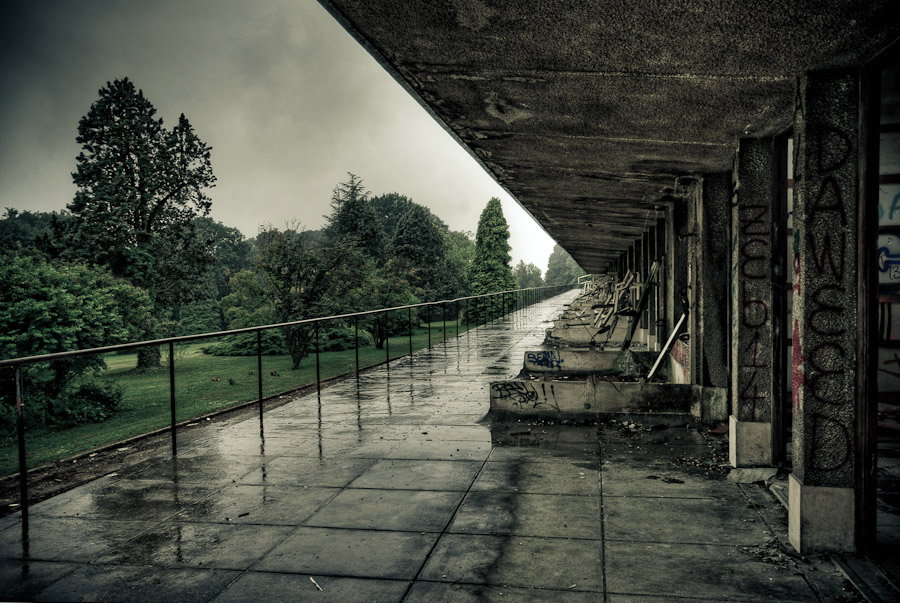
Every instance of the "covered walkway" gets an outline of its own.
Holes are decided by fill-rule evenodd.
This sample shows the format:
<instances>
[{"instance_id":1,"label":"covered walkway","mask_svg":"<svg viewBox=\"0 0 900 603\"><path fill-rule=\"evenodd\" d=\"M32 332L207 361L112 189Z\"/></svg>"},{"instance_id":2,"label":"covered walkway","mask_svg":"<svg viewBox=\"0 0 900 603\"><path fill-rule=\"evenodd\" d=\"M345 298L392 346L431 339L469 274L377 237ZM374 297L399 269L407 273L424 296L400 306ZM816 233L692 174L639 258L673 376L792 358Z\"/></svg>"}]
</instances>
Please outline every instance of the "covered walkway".
<instances>
[{"instance_id":1,"label":"covered walkway","mask_svg":"<svg viewBox=\"0 0 900 603\"><path fill-rule=\"evenodd\" d=\"M382 368L303 397L265 414L262 424L255 416L185 430L176 460L165 447L157 455L34 506L26 540L16 514L0 523L0 590L7 599L68 600L335 600L346 601L585 600L651 600L643 596L716 600L806 600L843 598L842 580L831 564L803 562L787 545L785 511L763 487L729 482L724 438L690 423L621 417L596 426L493 421L486 417L489 381L511 378L521 370L524 352L542 343L547 321L557 316L573 291Z\"/></svg>"}]
</instances>

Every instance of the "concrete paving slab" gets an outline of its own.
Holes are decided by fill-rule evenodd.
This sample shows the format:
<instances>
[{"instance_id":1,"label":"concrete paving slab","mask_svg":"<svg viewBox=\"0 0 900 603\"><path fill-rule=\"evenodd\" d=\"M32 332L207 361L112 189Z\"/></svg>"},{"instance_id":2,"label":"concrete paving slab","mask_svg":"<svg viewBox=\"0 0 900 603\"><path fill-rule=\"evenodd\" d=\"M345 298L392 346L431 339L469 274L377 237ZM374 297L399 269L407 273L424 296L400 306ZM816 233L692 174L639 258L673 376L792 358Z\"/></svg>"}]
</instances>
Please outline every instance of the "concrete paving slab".
<instances>
[{"instance_id":1,"label":"concrete paving slab","mask_svg":"<svg viewBox=\"0 0 900 603\"><path fill-rule=\"evenodd\" d=\"M406 460L402 459L384 459L378 461L350 484L350 488L370 488L424 490L467 491L482 466L482 462L472 461Z\"/></svg>"},{"instance_id":2,"label":"concrete paving slab","mask_svg":"<svg viewBox=\"0 0 900 603\"><path fill-rule=\"evenodd\" d=\"M599 496L600 491L599 476L599 462L560 458L548 458L541 462L521 461L502 461L486 463L472 486L472 491L493 491L550 494L572 494L594 496Z\"/></svg>"},{"instance_id":3,"label":"concrete paving slab","mask_svg":"<svg viewBox=\"0 0 900 603\"><path fill-rule=\"evenodd\" d=\"M256 572L246 572L215 599L216 603L243 603L247 601L274 601L278 600L293 601L316 601L340 603L370 603L374 601L400 601L408 586L408 582L389 580L362 579L338 577Z\"/></svg>"},{"instance_id":4,"label":"concrete paving slab","mask_svg":"<svg viewBox=\"0 0 900 603\"><path fill-rule=\"evenodd\" d=\"M294 530L292 526L273 526L209 523L195 523L170 521L155 527L122 545L116 553L116 562L124 564L147 564L166 567L197 567L240 570L249 568Z\"/></svg>"},{"instance_id":5,"label":"concrete paving slab","mask_svg":"<svg viewBox=\"0 0 900 603\"><path fill-rule=\"evenodd\" d=\"M19 529L4 530L0 537L0 555L8 559L22 559L100 563L117 559L119 553L128 540L141 534L157 523L153 521L117 521L61 517L43 517L37 516L30 519L27 539Z\"/></svg>"},{"instance_id":6,"label":"concrete paving slab","mask_svg":"<svg viewBox=\"0 0 900 603\"><path fill-rule=\"evenodd\" d=\"M531 603L550 601L565 603L596 603L601 595L596 592L578 592L573 589L567 590L528 588L519 588L504 586L497 586L439 583L435 582L417 581L410 591L405 601L420 603L442 602L447 603L464 603L513 601Z\"/></svg>"},{"instance_id":7,"label":"concrete paving slab","mask_svg":"<svg viewBox=\"0 0 900 603\"><path fill-rule=\"evenodd\" d=\"M287 525L300 525L314 513L341 491L336 488L330 488L270 485L252 485L238 484L221 489L208 498L190 507L172 518L174 521Z\"/></svg>"},{"instance_id":8,"label":"concrete paving slab","mask_svg":"<svg viewBox=\"0 0 900 603\"><path fill-rule=\"evenodd\" d=\"M603 545L601 541L536 538L517 536L499 536L449 534L442 536L420 576L421 579L441 582L546 588L561 590L570 588L591 591L601 591L603 584L601 554Z\"/></svg>"},{"instance_id":9,"label":"concrete paving slab","mask_svg":"<svg viewBox=\"0 0 900 603\"><path fill-rule=\"evenodd\" d=\"M394 459L455 460L483 461L487 459L491 452L491 444L487 442L454 441L440 440L433 441L421 440L404 440L393 447L384 457Z\"/></svg>"},{"instance_id":10,"label":"concrete paving slab","mask_svg":"<svg viewBox=\"0 0 900 603\"><path fill-rule=\"evenodd\" d=\"M144 480L176 481L180 484L197 484L210 487L228 483L243 476L266 461L266 457L257 455L227 456L219 455L201 454L188 457L177 457L153 458L124 469L118 472L120 479L129 478Z\"/></svg>"},{"instance_id":11,"label":"concrete paving slab","mask_svg":"<svg viewBox=\"0 0 900 603\"><path fill-rule=\"evenodd\" d=\"M45 501L33 507L32 514L38 516L58 516L121 520L131 520L137 518L144 520L162 520L211 495L216 488L191 484L182 484L167 480L126 479L113 482L101 488L83 491L72 491Z\"/></svg>"},{"instance_id":12,"label":"concrete paving slab","mask_svg":"<svg viewBox=\"0 0 900 603\"><path fill-rule=\"evenodd\" d=\"M421 425L407 436L409 440L428 440L469 441L490 443L491 439L491 432L489 426L485 425L471 425L471 421L467 421L459 424L429 425Z\"/></svg>"},{"instance_id":13,"label":"concrete paving slab","mask_svg":"<svg viewBox=\"0 0 900 603\"><path fill-rule=\"evenodd\" d=\"M440 534L427 533L302 527L292 534L254 566L253 570L317 575L344 576L369 578L412 579L416 576L425 558Z\"/></svg>"},{"instance_id":14,"label":"concrete paving slab","mask_svg":"<svg viewBox=\"0 0 900 603\"><path fill-rule=\"evenodd\" d=\"M459 492L359 489L347 489L342 492L308 520L306 524L310 526L411 531L441 531L449 522L464 493Z\"/></svg>"},{"instance_id":15,"label":"concrete paving slab","mask_svg":"<svg viewBox=\"0 0 900 603\"><path fill-rule=\"evenodd\" d=\"M600 521L600 497L592 497L550 494L527 494L504 492L470 492L461 505L448 531L452 533L491 534L501 534L566 538L584 538L599 539L602 533Z\"/></svg>"},{"instance_id":16,"label":"concrete paving slab","mask_svg":"<svg viewBox=\"0 0 900 603\"><path fill-rule=\"evenodd\" d=\"M183 568L164 568L149 566L84 566L67 575L39 593L35 599L42 601L80 601L165 602L209 600L241 574L235 571Z\"/></svg>"},{"instance_id":17,"label":"concrete paving slab","mask_svg":"<svg viewBox=\"0 0 900 603\"><path fill-rule=\"evenodd\" d=\"M239 483L260 485L269 484L316 487L345 487L375 463L375 459L336 458L323 459L303 457L276 457L239 479Z\"/></svg>"},{"instance_id":18,"label":"concrete paving slab","mask_svg":"<svg viewBox=\"0 0 900 603\"><path fill-rule=\"evenodd\" d=\"M604 497L605 537L610 540L620 540L650 542L726 544L758 544L771 535L766 525L755 511L745 502L741 504L734 501L710 499L652 498ZM702 522L697 521L697 517L705 517Z\"/></svg>"},{"instance_id":19,"label":"concrete paving slab","mask_svg":"<svg viewBox=\"0 0 900 603\"><path fill-rule=\"evenodd\" d=\"M746 500L740 489L725 481L709 479L705 480L697 480L679 467L659 465L638 468L618 465L609 466L602 472L604 497L648 497L717 499L733 501L737 504L746 504Z\"/></svg>"},{"instance_id":20,"label":"concrete paving slab","mask_svg":"<svg viewBox=\"0 0 900 603\"><path fill-rule=\"evenodd\" d=\"M779 566L758 561L743 554L734 547L724 546L644 543L606 542L606 574L609 594L645 594L670 597L675 596L700 597L713 600L790 601L808 601L817 599L802 577L789 573Z\"/></svg>"},{"instance_id":21,"label":"concrete paving slab","mask_svg":"<svg viewBox=\"0 0 900 603\"><path fill-rule=\"evenodd\" d=\"M0 560L0 592L5 600L13 600L28 601L35 600L37 594L65 575L82 566L78 564L55 562L8 560Z\"/></svg>"}]
</instances>

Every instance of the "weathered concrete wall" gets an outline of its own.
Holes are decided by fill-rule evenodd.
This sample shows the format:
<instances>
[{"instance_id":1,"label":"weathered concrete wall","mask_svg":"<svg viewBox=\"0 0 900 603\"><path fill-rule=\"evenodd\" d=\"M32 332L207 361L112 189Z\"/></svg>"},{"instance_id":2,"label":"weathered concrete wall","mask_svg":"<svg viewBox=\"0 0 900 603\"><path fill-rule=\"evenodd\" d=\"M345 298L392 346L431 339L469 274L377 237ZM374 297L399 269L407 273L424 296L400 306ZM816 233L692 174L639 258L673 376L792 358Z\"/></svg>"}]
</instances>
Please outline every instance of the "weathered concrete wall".
<instances>
[{"instance_id":1,"label":"weathered concrete wall","mask_svg":"<svg viewBox=\"0 0 900 603\"><path fill-rule=\"evenodd\" d=\"M860 235L858 227L859 196L858 177L859 138L858 127L858 79L854 72L824 71L807 74L800 87L800 111L796 125L797 155L795 163L793 345L793 472L791 484L790 535L792 544L804 553L828 550L850 550L854 549L853 517L856 453L856 405L866 401L856 399L857 382L861 369L857 355L859 332L858 246Z\"/></svg>"},{"instance_id":2,"label":"weathered concrete wall","mask_svg":"<svg viewBox=\"0 0 900 603\"><path fill-rule=\"evenodd\" d=\"M593 418L605 414L690 414L703 420L723 420L725 411L725 390L721 388L705 388L689 385L663 384L635 382L617 382L594 378L580 380L541 380L492 382L490 388L490 407L493 412L556 417Z\"/></svg>"},{"instance_id":3,"label":"weathered concrete wall","mask_svg":"<svg viewBox=\"0 0 900 603\"><path fill-rule=\"evenodd\" d=\"M731 464L736 467L760 465L772 464L771 426L775 396L774 370L775 366L773 292L774 281L773 264L774 209L776 197L777 161L773 139L741 139L737 157L731 232L732 240L732 295L731 403L733 419L730 423Z\"/></svg>"},{"instance_id":4,"label":"weathered concrete wall","mask_svg":"<svg viewBox=\"0 0 900 603\"><path fill-rule=\"evenodd\" d=\"M645 377L649 371L657 356L656 352L614 351L602 351L593 349L562 348L547 350L535 350L524 352L524 369L531 373L551 376L566 375L625 375L631 377ZM667 375L667 370L659 371L660 377Z\"/></svg>"}]
</instances>

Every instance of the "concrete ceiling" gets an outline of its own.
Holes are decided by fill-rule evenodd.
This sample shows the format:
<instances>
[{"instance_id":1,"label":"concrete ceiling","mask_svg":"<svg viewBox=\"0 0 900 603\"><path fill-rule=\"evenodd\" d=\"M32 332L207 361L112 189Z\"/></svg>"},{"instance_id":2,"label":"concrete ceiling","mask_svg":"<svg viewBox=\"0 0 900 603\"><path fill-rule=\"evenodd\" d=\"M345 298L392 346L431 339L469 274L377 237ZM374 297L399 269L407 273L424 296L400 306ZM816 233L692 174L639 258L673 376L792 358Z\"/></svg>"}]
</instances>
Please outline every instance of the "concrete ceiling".
<instances>
[{"instance_id":1,"label":"concrete ceiling","mask_svg":"<svg viewBox=\"0 0 900 603\"><path fill-rule=\"evenodd\" d=\"M446 126L588 272L598 272L657 218L669 198L678 194L677 177L730 170L738 138L782 132L792 121L797 77L808 69L860 64L900 35L900 11L897 0L846 1L710 0L320 0L345 27Z\"/></svg>"}]
</instances>

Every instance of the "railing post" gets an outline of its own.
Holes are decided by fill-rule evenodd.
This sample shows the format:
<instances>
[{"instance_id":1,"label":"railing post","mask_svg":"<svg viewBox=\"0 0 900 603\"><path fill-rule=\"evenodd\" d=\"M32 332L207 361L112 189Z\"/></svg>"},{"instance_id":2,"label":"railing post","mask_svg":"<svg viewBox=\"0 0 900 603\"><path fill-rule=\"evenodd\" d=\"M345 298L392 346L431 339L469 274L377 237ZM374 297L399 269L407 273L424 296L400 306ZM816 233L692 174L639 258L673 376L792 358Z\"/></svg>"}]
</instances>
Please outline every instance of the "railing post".
<instances>
[{"instance_id":1,"label":"railing post","mask_svg":"<svg viewBox=\"0 0 900 603\"><path fill-rule=\"evenodd\" d=\"M257 353L257 363L258 385L258 396L260 420L262 423L263 415L263 387L262 364L262 331L258 330L256 333Z\"/></svg>"},{"instance_id":2,"label":"railing post","mask_svg":"<svg viewBox=\"0 0 900 603\"><path fill-rule=\"evenodd\" d=\"M446 303L442 302L441 306L442 314L442 342L446 345Z\"/></svg>"},{"instance_id":3,"label":"railing post","mask_svg":"<svg viewBox=\"0 0 900 603\"><path fill-rule=\"evenodd\" d=\"M411 308L408 308L407 318L408 324L409 351L410 361L412 361L413 347L413 336L411 314Z\"/></svg>"},{"instance_id":4,"label":"railing post","mask_svg":"<svg viewBox=\"0 0 900 603\"><path fill-rule=\"evenodd\" d=\"M427 309L426 323L427 327L427 333L428 349L431 349L432 345L431 332L431 317L432 313L431 310L432 306L428 304Z\"/></svg>"},{"instance_id":5,"label":"railing post","mask_svg":"<svg viewBox=\"0 0 900 603\"><path fill-rule=\"evenodd\" d=\"M468 310L468 298L463 299L463 314L466 318L465 330L467 342L467 347L470 341L469 328L469 324L470 318Z\"/></svg>"},{"instance_id":6,"label":"railing post","mask_svg":"<svg viewBox=\"0 0 900 603\"><path fill-rule=\"evenodd\" d=\"M15 386L16 390L15 403L17 422L18 457L20 501L22 516L22 525L23 535L28 533L28 515L29 503L28 498L27 465L25 432L24 401L22 373L22 368L19 364L15 369Z\"/></svg>"},{"instance_id":7,"label":"railing post","mask_svg":"<svg viewBox=\"0 0 900 603\"><path fill-rule=\"evenodd\" d=\"M168 344L169 382L170 396L170 415L171 423L170 427L171 433L172 455L177 456L176 416L175 372L174 357L174 344L170 341Z\"/></svg>"},{"instance_id":8,"label":"railing post","mask_svg":"<svg viewBox=\"0 0 900 603\"><path fill-rule=\"evenodd\" d=\"M357 383L359 380L359 371L360 367L359 360L359 315L355 316L354 317L355 349L355 372Z\"/></svg>"},{"instance_id":9,"label":"railing post","mask_svg":"<svg viewBox=\"0 0 900 603\"><path fill-rule=\"evenodd\" d=\"M459 305L459 301L455 299L454 303L455 315L456 319L455 324L455 332L457 339L459 335L459 326L460 318Z\"/></svg>"},{"instance_id":10,"label":"railing post","mask_svg":"<svg viewBox=\"0 0 900 603\"><path fill-rule=\"evenodd\" d=\"M388 311L383 312L384 318L384 331L385 339L386 361L386 365L389 370L390 355L389 346L389 328Z\"/></svg>"},{"instance_id":11,"label":"railing post","mask_svg":"<svg viewBox=\"0 0 900 603\"><path fill-rule=\"evenodd\" d=\"M314 324L315 356L316 368L316 383L317 393L321 394L321 384L320 361L320 350L319 327L319 321L315 321Z\"/></svg>"}]
</instances>

